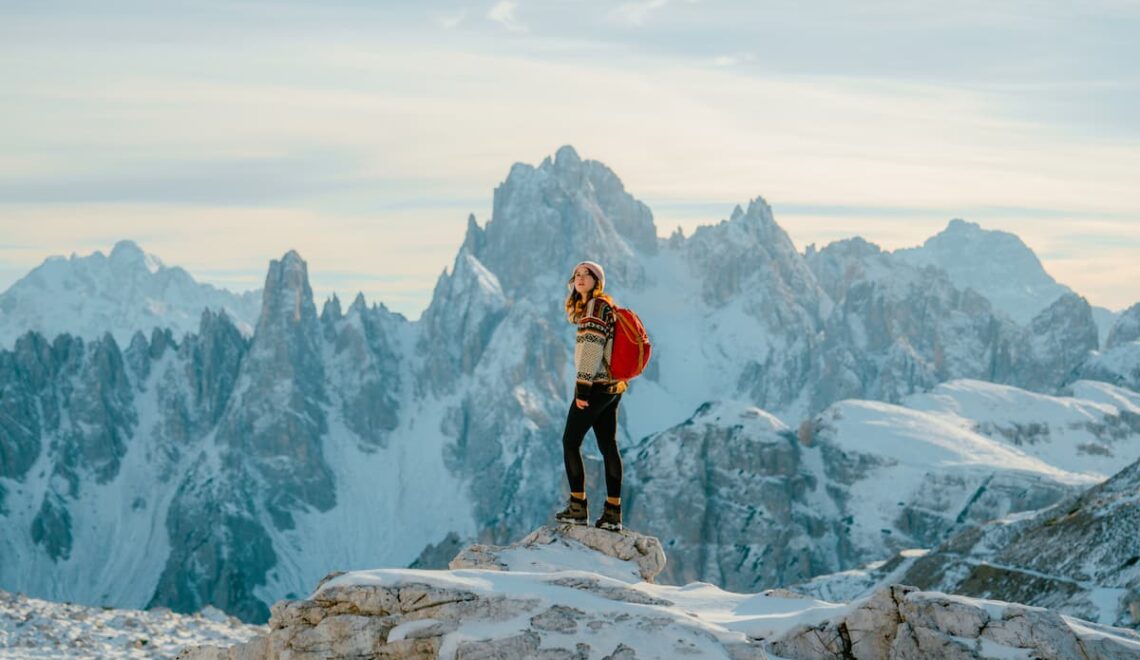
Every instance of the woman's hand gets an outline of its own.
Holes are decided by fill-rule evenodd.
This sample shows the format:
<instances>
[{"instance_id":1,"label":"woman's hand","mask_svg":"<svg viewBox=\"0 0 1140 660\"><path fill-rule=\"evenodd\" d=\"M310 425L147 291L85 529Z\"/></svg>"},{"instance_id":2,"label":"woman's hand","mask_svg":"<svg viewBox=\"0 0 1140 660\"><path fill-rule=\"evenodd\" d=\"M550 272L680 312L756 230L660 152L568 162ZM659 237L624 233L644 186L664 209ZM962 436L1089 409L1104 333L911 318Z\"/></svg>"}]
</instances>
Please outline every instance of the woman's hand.
<instances>
[{"instance_id":1,"label":"woman's hand","mask_svg":"<svg viewBox=\"0 0 1140 660\"><path fill-rule=\"evenodd\" d=\"M575 404L578 409L584 409L590 404L585 400L579 399L575 399Z\"/></svg>"}]
</instances>

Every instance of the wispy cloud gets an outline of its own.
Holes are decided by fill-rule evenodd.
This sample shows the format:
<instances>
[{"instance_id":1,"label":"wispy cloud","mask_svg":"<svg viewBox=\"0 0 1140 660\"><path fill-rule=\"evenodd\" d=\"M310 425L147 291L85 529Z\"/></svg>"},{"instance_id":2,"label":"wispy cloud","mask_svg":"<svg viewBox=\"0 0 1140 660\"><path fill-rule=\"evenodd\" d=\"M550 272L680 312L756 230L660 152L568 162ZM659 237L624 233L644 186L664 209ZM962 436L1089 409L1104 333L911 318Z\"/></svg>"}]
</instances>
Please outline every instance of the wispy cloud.
<instances>
[{"instance_id":1,"label":"wispy cloud","mask_svg":"<svg viewBox=\"0 0 1140 660\"><path fill-rule=\"evenodd\" d=\"M49 253L73 251L83 222L114 228L115 238L159 231L145 246L174 264L220 268L262 263L292 246L338 268L341 245L383 250L383 260L360 253L343 269L420 274L424 285L378 296L424 291L455 255L469 210L485 221L494 190L515 161L535 163L566 142L614 169L631 193L653 208L661 232L717 221L754 196L765 195L797 243L864 235L888 247L921 242L955 215L1020 234L1032 247L1065 245L1069 252L1043 251L1046 268L1082 293L1081 263L1102 263L1103 244L1127 245L1140 223L1135 183L1140 172L1140 123L1132 111L1140 96L1129 62L1140 56L1128 23L1093 3L1090 22L1059 21L1076 10L1055 2L1032 39L1017 11L976 23L970 12L898 11L904 0L872 0L872 10L827 0L831 12L805 13L794 3L632 1L620 6L600 0L544 3L490 2L462 13L460 3L388 6L332 0L327 5L292 3L284 10L250 2L222 15L168 8L125 16L110 9L57 18L52 10L17 17L8 39L0 40L0 58L10 63L0 97L4 126L0 151L0 235ZM1136 247L1124 247L1089 296L1103 305L1140 297ZM1096 245L1069 238L1108 216L1124 219L1100 232ZM196 239L207 217L213 234L240 237L231 251ZM0 253L0 275L28 253ZM1044 230L1032 222L1059 218L1070 227ZM441 236L437 244L416 243L416 231ZM1030 207L1022 219L992 210ZM716 208L684 209L703 200L723 200ZM104 234L92 248L107 249L113 241Z\"/></svg>"},{"instance_id":2,"label":"wispy cloud","mask_svg":"<svg viewBox=\"0 0 1140 660\"><path fill-rule=\"evenodd\" d=\"M745 63L753 62L756 59L754 54L746 52L729 55L724 55L716 57L713 61L713 65L721 67L730 67Z\"/></svg>"},{"instance_id":3,"label":"wispy cloud","mask_svg":"<svg viewBox=\"0 0 1140 660\"><path fill-rule=\"evenodd\" d=\"M467 10L460 10L456 12L436 14L435 19L437 25L446 30L451 30L457 28L465 19L467 15Z\"/></svg>"},{"instance_id":4,"label":"wispy cloud","mask_svg":"<svg viewBox=\"0 0 1140 660\"><path fill-rule=\"evenodd\" d=\"M622 4L612 10L609 14L610 19L620 23L636 26L644 25L649 15L655 11L667 5L668 0L644 0L639 2L630 2Z\"/></svg>"},{"instance_id":5,"label":"wispy cloud","mask_svg":"<svg viewBox=\"0 0 1140 660\"><path fill-rule=\"evenodd\" d=\"M528 31L527 26L520 22L516 15L518 3L510 0L502 0L492 7L488 13L487 18L499 24L507 30L512 32L523 33Z\"/></svg>"}]
</instances>

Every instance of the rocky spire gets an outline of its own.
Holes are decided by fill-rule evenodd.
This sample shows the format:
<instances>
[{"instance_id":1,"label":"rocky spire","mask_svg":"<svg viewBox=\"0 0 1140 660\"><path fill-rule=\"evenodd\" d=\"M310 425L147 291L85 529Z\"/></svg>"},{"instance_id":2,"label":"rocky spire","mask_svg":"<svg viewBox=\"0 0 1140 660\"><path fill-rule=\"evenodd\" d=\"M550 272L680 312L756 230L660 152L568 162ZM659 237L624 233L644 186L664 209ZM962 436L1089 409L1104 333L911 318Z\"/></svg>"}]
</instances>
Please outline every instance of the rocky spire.
<instances>
[{"instance_id":1,"label":"rocky spire","mask_svg":"<svg viewBox=\"0 0 1140 660\"><path fill-rule=\"evenodd\" d=\"M577 262L586 258L603 263L610 280L634 288L642 282L644 274L637 255L655 252L657 247L656 231L649 208L628 194L615 174L601 163L581 159L571 146L560 148L553 159L547 158L538 168L516 163L505 182L495 190L492 218L480 235L469 228L467 246L475 248L472 253L499 279L508 297L527 294L538 280L560 279Z\"/></svg>"}]
</instances>

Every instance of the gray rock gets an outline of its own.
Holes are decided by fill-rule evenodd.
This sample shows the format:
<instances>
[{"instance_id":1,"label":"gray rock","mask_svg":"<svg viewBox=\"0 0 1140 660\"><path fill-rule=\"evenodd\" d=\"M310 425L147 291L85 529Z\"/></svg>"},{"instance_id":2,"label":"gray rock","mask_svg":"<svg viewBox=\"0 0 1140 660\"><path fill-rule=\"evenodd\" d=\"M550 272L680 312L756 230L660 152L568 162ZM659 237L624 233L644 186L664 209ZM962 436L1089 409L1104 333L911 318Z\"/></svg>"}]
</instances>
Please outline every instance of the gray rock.
<instances>
[{"instance_id":1,"label":"gray rock","mask_svg":"<svg viewBox=\"0 0 1140 660\"><path fill-rule=\"evenodd\" d=\"M464 549L449 564L450 569L475 568L497 570L506 570L507 566L501 556L504 551L529 550L557 543L563 546L572 547L576 544L622 561L633 562L643 580L651 583L666 565L665 554L658 539L625 529L620 532L611 532L587 526L560 525L556 527L545 526L537 529L520 541L505 547L477 544Z\"/></svg>"},{"instance_id":2,"label":"gray rock","mask_svg":"<svg viewBox=\"0 0 1140 660\"><path fill-rule=\"evenodd\" d=\"M1140 635L1125 629L1108 629L1084 621L1071 625L1055 612L1008 603L985 602L907 587L892 585L857 603L841 618L811 626L801 626L765 643L772 653L790 659L806 658L885 659L894 660L930 658L998 658L1017 654L1050 659L1135 657L1140 647Z\"/></svg>"},{"instance_id":3,"label":"gray rock","mask_svg":"<svg viewBox=\"0 0 1140 660\"><path fill-rule=\"evenodd\" d=\"M758 645L726 630L720 637L693 623L693 614L671 610L673 604L637 589L635 585L588 573L555 573L535 584L530 577L519 582L520 589L480 586L464 589L437 585L426 573L410 573L402 578L384 577L385 584L378 584L374 574L329 574L307 600L281 601L273 606L268 636L233 649L200 648L186 652L184 658L286 658L361 657L404 658L432 657L443 651L467 658L541 658L575 660L593 657L591 645L579 639L627 638L606 656L622 658L644 657L635 639L652 640L655 649L661 637L674 640L677 657L699 653L701 648L722 648L728 657L741 660L767 657ZM615 605L613 611L602 605L585 610L550 600L559 588L577 590ZM602 552L639 554L619 541L609 541L599 551L577 544L577 550L588 560ZM540 543L547 534L562 539L561 530L539 530L517 548Z\"/></svg>"}]
</instances>

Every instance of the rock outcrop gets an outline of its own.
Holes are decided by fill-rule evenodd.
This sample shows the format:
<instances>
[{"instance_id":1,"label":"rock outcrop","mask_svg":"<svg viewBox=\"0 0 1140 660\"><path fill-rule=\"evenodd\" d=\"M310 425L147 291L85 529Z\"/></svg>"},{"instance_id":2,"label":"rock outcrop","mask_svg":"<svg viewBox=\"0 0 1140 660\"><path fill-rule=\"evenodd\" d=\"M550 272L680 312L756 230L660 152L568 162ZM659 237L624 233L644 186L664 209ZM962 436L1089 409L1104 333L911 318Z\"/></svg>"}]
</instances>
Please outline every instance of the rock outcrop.
<instances>
[{"instance_id":1,"label":"rock outcrop","mask_svg":"<svg viewBox=\"0 0 1140 660\"><path fill-rule=\"evenodd\" d=\"M838 660L946 658L958 659L1032 657L1044 660L1066 660L1074 658L1124 659L1140 657L1140 634L1072 619L1044 609L993 601L983 601L933 592L924 592L911 587L893 585L879 591L854 607L842 617L811 626L802 626L768 643L771 652L789 660L834 658Z\"/></svg>"},{"instance_id":2,"label":"rock outcrop","mask_svg":"<svg viewBox=\"0 0 1140 660\"><path fill-rule=\"evenodd\" d=\"M273 606L268 635L228 649L205 647L188 649L178 656L184 660L257 660L344 657L395 658L526 658L569 659L699 656L738 660L767 658L759 643L742 633L710 624L694 613L682 611L673 602L639 588L637 578L626 573L623 580L569 567L592 564L613 571L616 562L634 565L650 577L660 571L665 558L657 539L627 531L619 533L569 526L539 529L511 547L472 546L453 559L453 566L491 567L487 570L460 569L451 571L381 570L330 574L307 600L282 601Z\"/></svg>"},{"instance_id":3,"label":"rock outcrop","mask_svg":"<svg viewBox=\"0 0 1140 660\"><path fill-rule=\"evenodd\" d=\"M556 570L568 568L565 564L559 567L538 559L534 550L557 551L573 553L579 556L588 556L594 553L581 552L588 549L617 560L621 565L600 566L596 557L591 557L588 569L620 579L629 578L631 571L630 562L636 567L635 576L649 583L665 568L666 558L660 542L657 538L626 530L619 534L591 527L564 524L557 527L541 527L517 543L505 547L479 544L473 545L460 552L449 564L450 569L525 570Z\"/></svg>"},{"instance_id":4,"label":"rock outcrop","mask_svg":"<svg viewBox=\"0 0 1140 660\"><path fill-rule=\"evenodd\" d=\"M647 584L628 572L614 571L615 562L634 565L648 557L664 558L656 539L629 532L617 533L564 526L542 528L507 548L469 547L456 556L450 571L400 569L334 573L325 578L309 598L274 604L267 635L230 648L202 647L184 650L181 660L262 660L344 657L375 658L616 659L697 657L736 660L775 657L791 659L1032 658L1132 658L1140 655L1140 634L1082 621L1040 608L922 591L894 584L848 606L823 602L778 589L752 595L728 593L701 582L679 587ZM591 565L617 577L579 569Z\"/></svg>"}]
</instances>

